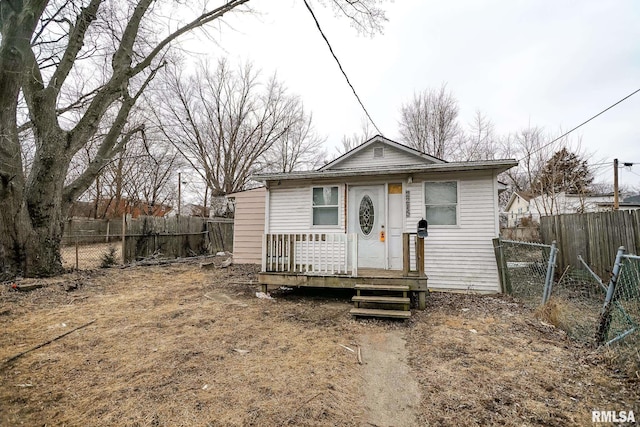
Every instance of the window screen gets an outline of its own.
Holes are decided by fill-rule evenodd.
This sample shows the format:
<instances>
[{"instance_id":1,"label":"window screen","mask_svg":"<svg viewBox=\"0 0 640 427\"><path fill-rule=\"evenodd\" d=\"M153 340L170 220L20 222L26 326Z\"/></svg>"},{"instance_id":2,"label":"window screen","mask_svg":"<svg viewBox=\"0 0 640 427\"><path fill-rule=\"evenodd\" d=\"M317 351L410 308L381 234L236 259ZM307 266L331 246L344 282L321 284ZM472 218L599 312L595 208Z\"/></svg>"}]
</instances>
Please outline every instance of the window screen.
<instances>
[{"instance_id":1,"label":"window screen","mask_svg":"<svg viewBox=\"0 0 640 427\"><path fill-rule=\"evenodd\" d=\"M325 187L313 187L313 225L338 225L339 216L338 215L339 210L338 201L338 186L327 186Z\"/></svg>"},{"instance_id":2,"label":"window screen","mask_svg":"<svg viewBox=\"0 0 640 427\"><path fill-rule=\"evenodd\" d=\"M430 225L457 225L457 181L451 181L449 182L425 182L425 218Z\"/></svg>"}]
</instances>

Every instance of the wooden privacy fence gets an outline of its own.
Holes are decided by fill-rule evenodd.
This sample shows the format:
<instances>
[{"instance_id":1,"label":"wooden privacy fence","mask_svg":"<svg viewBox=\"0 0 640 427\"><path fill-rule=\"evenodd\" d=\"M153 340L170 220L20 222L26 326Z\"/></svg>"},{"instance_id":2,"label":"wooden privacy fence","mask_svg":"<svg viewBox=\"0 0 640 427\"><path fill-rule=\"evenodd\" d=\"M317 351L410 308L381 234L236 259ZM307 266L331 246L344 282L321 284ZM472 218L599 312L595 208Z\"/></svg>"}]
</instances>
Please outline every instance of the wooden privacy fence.
<instances>
[{"instance_id":1,"label":"wooden privacy fence","mask_svg":"<svg viewBox=\"0 0 640 427\"><path fill-rule=\"evenodd\" d=\"M211 253L214 253L226 251L233 252L234 219L230 218L213 218L208 220L207 225L208 236Z\"/></svg>"},{"instance_id":2,"label":"wooden privacy fence","mask_svg":"<svg viewBox=\"0 0 640 427\"><path fill-rule=\"evenodd\" d=\"M217 222L208 218L190 217L184 216L167 218L148 216L142 216L135 219L127 219L123 232L122 255L124 263L150 257L167 258L189 257L213 253L224 250L232 250L233 224L227 221Z\"/></svg>"},{"instance_id":3,"label":"wooden privacy fence","mask_svg":"<svg viewBox=\"0 0 640 427\"><path fill-rule=\"evenodd\" d=\"M640 210L628 211L614 211L580 214L570 214L550 216L542 216L541 221L541 232L543 243L550 244L553 240L557 241L559 252L557 259L559 271L563 271L568 266L579 267L578 255L582 256L585 261L600 277L608 279L611 267L611 261L615 259L618 247L625 246L629 253L638 254L640 247Z\"/></svg>"}]
</instances>

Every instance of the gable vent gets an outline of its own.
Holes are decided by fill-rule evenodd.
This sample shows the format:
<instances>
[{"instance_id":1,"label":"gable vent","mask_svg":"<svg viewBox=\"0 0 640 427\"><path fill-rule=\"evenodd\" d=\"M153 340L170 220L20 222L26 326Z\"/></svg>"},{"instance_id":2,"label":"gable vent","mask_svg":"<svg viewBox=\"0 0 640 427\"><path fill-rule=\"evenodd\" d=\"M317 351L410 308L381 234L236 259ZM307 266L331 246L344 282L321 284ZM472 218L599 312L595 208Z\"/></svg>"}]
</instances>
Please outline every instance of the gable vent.
<instances>
[{"instance_id":1,"label":"gable vent","mask_svg":"<svg viewBox=\"0 0 640 427\"><path fill-rule=\"evenodd\" d=\"M374 147L373 150L373 157L376 158L380 158L384 157L384 148L382 147Z\"/></svg>"}]
</instances>

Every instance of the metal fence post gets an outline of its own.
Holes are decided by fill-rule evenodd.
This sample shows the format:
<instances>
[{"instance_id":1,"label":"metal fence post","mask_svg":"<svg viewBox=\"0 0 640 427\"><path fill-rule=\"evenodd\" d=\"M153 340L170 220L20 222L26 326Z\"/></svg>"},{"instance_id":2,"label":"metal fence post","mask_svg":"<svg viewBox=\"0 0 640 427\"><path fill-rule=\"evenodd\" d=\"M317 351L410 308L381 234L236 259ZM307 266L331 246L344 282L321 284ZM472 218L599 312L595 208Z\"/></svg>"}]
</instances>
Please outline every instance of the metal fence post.
<instances>
[{"instance_id":1,"label":"metal fence post","mask_svg":"<svg viewBox=\"0 0 640 427\"><path fill-rule=\"evenodd\" d=\"M555 269L556 255L558 250L557 247L557 242L554 240L552 243L546 273L543 294L542 304L544 304L549 300L551 293Z\"/></svg>"},{"instance_id":2,"label":"metal fence post","mask_svg":"<svg viewBox=\"0 0 640 427\"><path fill-rule=\"evenodd\" d=\"M79 249L78 238L76 235L75 242L75 270L79 270Z\"/></svg>"},{"instance_id":3,"label":"metal fence post","mask_svg":"<svg viewBox=\"0 0 640 427\"><path fill-rule=\"evenodd\" d=\"M599 321L598 329L596 333L596 344L601 346L604 342L608 333L611 319L611 309L617 281L619 276L622 264L622 258L625 252L624 246L620 246L617 253L605 300L601 313Z\"/></svg>"}]
</instances>

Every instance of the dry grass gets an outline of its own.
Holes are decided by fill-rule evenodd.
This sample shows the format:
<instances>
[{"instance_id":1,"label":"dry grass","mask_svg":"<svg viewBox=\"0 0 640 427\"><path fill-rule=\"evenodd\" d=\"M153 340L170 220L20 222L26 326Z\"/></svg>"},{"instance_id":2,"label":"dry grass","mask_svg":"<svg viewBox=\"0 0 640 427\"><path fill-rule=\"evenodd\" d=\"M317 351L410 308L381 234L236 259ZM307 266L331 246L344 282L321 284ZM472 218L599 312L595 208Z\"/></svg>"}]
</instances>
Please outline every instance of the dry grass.
<instances>
[{"instance_id":1,"label":"dry grass","mask_svg":"<svg viewBox=\"0 0 640 427\"><path fill-rule=\"evenodd\" d=\"M607 358L602 354L596 354L570 340L563 331L537 319L518 303L506 297L489 297L437 294L430 300L426 311L417 315L407 340L412 357L412 367L424 367L415 371L422 388L422 405L421 425L543 425L547 426L590 425L592 410L640 410L640 402L637 381L616 377L601 363ZM554 316L553 306L543 314Z\"/></svg>"},{"instance_id":2,"label":"dry grass","mask_svg":"<svg viewBox=\"0 0 640 427\"><path fill-rule=\"evenodd\" d=\"M95 318L97 322L0 368L0 425L127 425L131 426L336 425L362 425L362 371L353 354L338 345L355 343L361 334L390 330L405 335L411 356L410 365L421 387L420 425L471 425L476 424L545 425L581 424L590 418L591 409L638 410L637 385L612 376L607 367L594 365L594 355L574 344L558 330L541 324L529 310L505 298L436 294L429 300L427 312L416 313L410 322L356 321L350 319L348 293L306 292L276 293L274 302L255 298L255 271L244 266L205 270L193 264L115 269L69 275L46 281L47 287L27 293L14 292L6 285L0 291L0 361ZM71 282L79 286L73 291L64 291Z\"/></svg>"}]
</instances>

